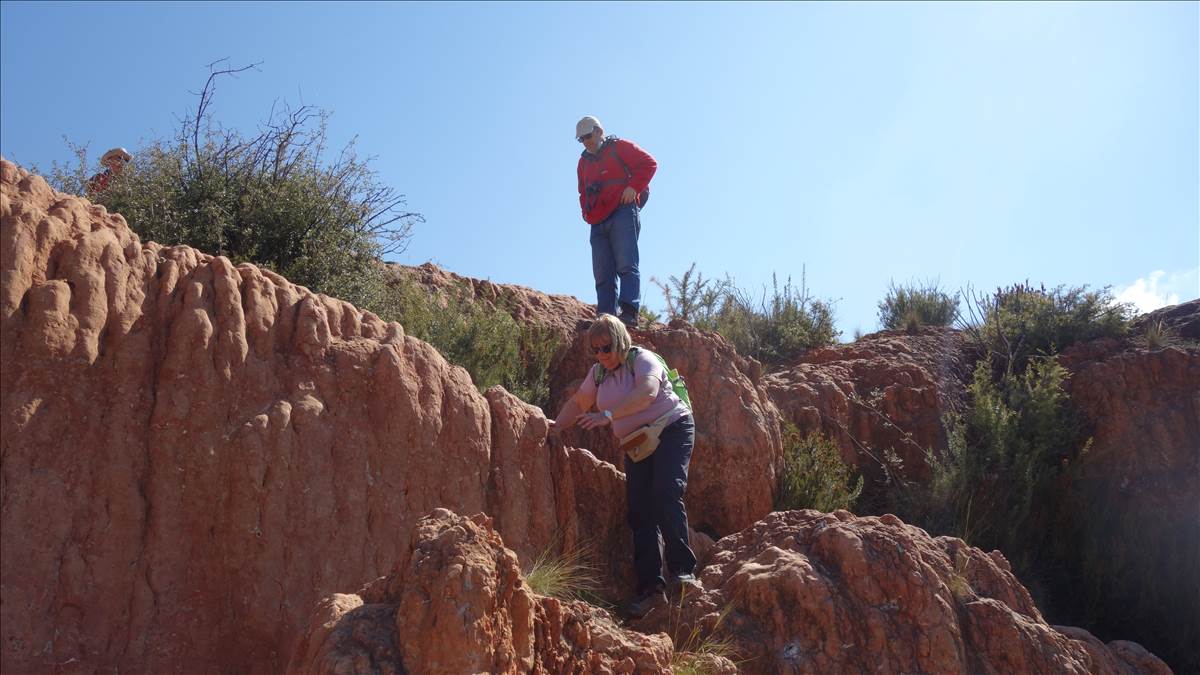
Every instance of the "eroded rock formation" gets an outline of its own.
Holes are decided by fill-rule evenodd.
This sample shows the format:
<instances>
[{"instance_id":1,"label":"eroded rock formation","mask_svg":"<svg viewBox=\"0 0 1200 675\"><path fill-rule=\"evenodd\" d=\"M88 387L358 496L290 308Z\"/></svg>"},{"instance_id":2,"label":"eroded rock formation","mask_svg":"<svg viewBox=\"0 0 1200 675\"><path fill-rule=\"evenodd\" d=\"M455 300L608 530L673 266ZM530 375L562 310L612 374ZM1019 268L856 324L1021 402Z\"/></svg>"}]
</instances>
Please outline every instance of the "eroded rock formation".
<instances>
[{"instance_id":1,"label":"eroded rock formation","mask_svg":"<svg viewBox=\"0 0 1200 675\"><path fill-rule=\"evenodd\" d=\"M926 450L942 451L947 447L942 415L961 406L971 363L960 332L949 328L927 328L912 336L895 330L874 334L851 344L810 350L788 367L765 377L765 387L785 419L806 433L816 430L837 441L845 460L873 479L883 478L882 463L889 461L883 453L893 453L901 462L905 477L920 480L927 477Z\"/></svg>"},{"instance_id":2,"label":"eroded rock formation","mask_svg":"<svg viewBox=\"0 0 1200 675\"><path fill-rule=\"evenodd\" d=\"M481 395L465 372L396 325L248 264L137 240L119 215L50 189L43 180L0 160L0 475L2 671L279 672L291 661L303 670L399 664L397 672L480 669L662 670L671 648L661 635L628 633L597 609L534 597L522 586L519 564L544 551L591 546L613 599L624 594L629 565L622 476L604 442L581 437L547 445L545 415L496 387ZM1160 663L1135 645L1102 644L1047 627L996 558L968 550L962 575L983 605L951 621L938 586L963 587L945 572L951 544L929 544L897 520L769 513L780 455L777 413L756 363L739 357L721 338L677 325L636 335L688 377L699 430L687 505L695 527L729 537L702 555L709 592L684 611L695 622L747 592L737 626L757 669L779 653L817 659L838 639L885 635L894 668L941 663L922 656L955 625L962 645L971 645L1000 670L1062 653L1065 664L1090 653L1094 663L1142 663L1140 672L1154 672ZM563 397L590 364L576 344L564 352L555 391ZM560 329L576 331L585 309L551 303L549 311L571 314ZM804 624L822 611L839 623L808 634ZM892 567L921 574L919 582L893 576ZM472 522L438 510L490 516ZM926 603L927 612L911 612L904 598ZM531 290L526 306L535 314L540 302ZM354 595L336 595L383 577Z\"/></svg>"},{"instance_id":3,"label":"eroded rock formation","mask_svg":"<svg viewBox=\"0 0 1200 675\"><path fill-rule=\"evenodd\" d=\"M619 517L598 508L589 491L611 488L619 475L575 449L545 447L545 420L521 404L480 395L463 369L449 365L433 348L366 312L295 285L270 272L185 248L141 243L120 217L77 197L54 193L41 178L0 162L0 342L3 515L3 660L5 672L108 669L168 671L172 669L278 671L317 598L385 573L402 554L417 517L440 506L476 513L498 505L515 549L543 551L581 527L602 543L624 529Z\"/></svg>"},{"instance_id":4,"label":"eroded rock formation","mask_svg":"<svg viewBox=\"0 0 1200 675\"><path fill-rule=\"evenodd\" d=\"M673 648L667 635L642 633L620 627L607 612L585 603L535 595L523 580L516 555L505 547L485 516L463 518L443 509L422 520L412 536L410 551L391 572L353 595L334 595L322 601L310 620L311 631L298 643L287 671L298 673L421 673L455 675L462 673L668 673Z\"/></svg>"},{"instance_id":5,"label":"eroded rock formation","mask_svg":"<svg viewBox=\"0 0 1200 675\"><path fill-rule=\"evenodd\" d=\"M738 652L739 670L746 673L1069 673L1171 673L1164 663L1134 643L1103 644L1081 629L1058 629L1047 624L999 551L987 554L951 537L934 537L891 516L859 518L847 512L790 511L773 513L753 526L721 540L700 575L706 591L680 602L681 612L661 611L635 624L645 631L689 632L693 626L732 640Z\"/></svg>"}]
</instances>

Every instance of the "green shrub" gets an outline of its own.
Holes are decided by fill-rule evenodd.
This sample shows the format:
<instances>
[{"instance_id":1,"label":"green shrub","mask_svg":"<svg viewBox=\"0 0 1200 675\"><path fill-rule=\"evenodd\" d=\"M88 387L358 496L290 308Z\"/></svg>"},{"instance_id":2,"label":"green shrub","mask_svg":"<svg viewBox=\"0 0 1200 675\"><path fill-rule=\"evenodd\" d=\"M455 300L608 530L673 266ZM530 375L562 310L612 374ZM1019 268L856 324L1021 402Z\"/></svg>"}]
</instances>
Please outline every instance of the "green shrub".
<instances>
[{"instance_id":1,"label":"green shrub","mask_svg":"<svg viewBox=\"0 0 1200 675\"><path fill-rule=\"evenodd\" d=\"M1067 372L1053 358L1032 360L1021 375L1005 374L995 382L986 361L979 362L968 390L972 403L963 413L946 415L948 454L927 453L932 476L925 486L901 486L895 505L898 515L934 533L955 535L985 550L1000 548L1021 572L1030 571L1041 546L1040 536L1048 535L1057 508L1054 482L1087 448L1089 442L1082 440L1082 427L1062 387Z\"/></svg>"},{"instance_id":2,"label":"green shrub","mask_svg":"<svg viewBox=\"0 0 1200 675\"><path fill-rule=\"evenodd\" d=\"M123 216L139 237L166 245L184 244L237 262L248 261L273 270L298 284L378 312L384 287L379 260L386 255L403 251L421 215L403 210L404 197L379 181L368 160L358 159L352 141L330 162L324 158L328 113L312 107L274 109L257 133L247 136L214 122L209 111L217 76L245 69L228 69L211 74L195 111L185 115L173 138L152 140L134 151L134 159L104 192L90 196L94 201ZM83 194L88 173L87 149L72 145L80 165L71 170L55 165L49 180L59 190Z\"/></svg>"},{"instance_id":3,"label":"green shrub","mask_svg":"<svg viewBox=\"0 0 1200 675\"><path fill-rule=\"evenodd\" d=\"M655 312L644 305L639 308L639 324L648 327L661 322L662 317L660 313Z\"/></svg>"},{"instance_id":4,"label":"green shrub","mask_svg":"<svg viewBox=\"0 0 1200 675\"><path fill-rule=\"evenodd\" d=\"M450 362L464 367L481 390L498 384L528 403L544 408L549 404L549 375L551 360L559 347L559 338L549 327L519 323L502 307L476 300L467 285L461 285L447 293L436 293L403 275L392 281L382 300L381 318L401 322L408 334L431 344Z\"/></svg>"},{"instance_id":5,"label":"green shrub","mask_svg":"<svg viewBox=\"0 0 1200 675\"><path fill-rule=\"evenodd\" d=\"M665 284L652 276L651 281L661 289L665 300L668 320L680 319L698 327L711 329L714 316L728 288L728 281L722 282L704 278L702 273L695 272L696 265L694 261L681 277L670 276Z\"/></svg>"},{"instance_id":6,"label":"green shrub","mask_svg":"<svg viewBox=\"0 0 1200 675\"><path fill-rule=\"evenodd\" d=\"M1048 291L1044 286L1036 288L1026 283L998 289L991 297L977 297L967 303L970 316L965 329L984 354L988 355L996 372L1022 373L1031 357L1057 354L1076 342L1104 337L1125 337L1129 331L1130 307L1114 301L1108 288L1090 292L1084 287L1068 288L1061 286Z\"/></svg>"},{"instance_id":7,"label":"green shrub","mask_svg":"<svg viewBox=\"0 0 1200 675\"><path fill-rule=\"evenodd\" d=\"M858 476L856 482L849 466L843 461L840 450L835 442L815 432L803 437L798 428L791 424L785 424L783 429L784 465L779 482L778 495L775 501L775 510L812 509L829 512L839 509L851 509L863 490L863 478Z\"/></svg>"},{"instance_id":8,"label":"green shrub","mask_svg":"<svg viewBox=\"0 0 1200 675\"><path fill-rule=\"evenodd\" d=\"M695 271L695 263L680 277L671 276L667 284L654 280L663 292L667 302L668 320L683 319L700 328L717 332L734 345L738 352L768 364L777 364L787 361L809 348L833 344L839 334L835 327L831 303L810 297L802 275L800 288L794 287L789 277L782 288L773 274L771 293L764 289L761 300L757 301L728 278L720 282L705 279Z\"/></svg>"},{"instance_id":9,"label":"green shrub","mask_svg":"<svg viewBox=\"0 0 1200 675\"><path fill-rule=\"evenodd\" d=\"M947 326L952 324L958 316L959 297L957 293L951 295L940 289L937 282L927 282L897 287L894 282L890 284L887 297L878 304L880 325L887 330L907 329L911 332L923 326Z\"/></svg>"}]
</instances>

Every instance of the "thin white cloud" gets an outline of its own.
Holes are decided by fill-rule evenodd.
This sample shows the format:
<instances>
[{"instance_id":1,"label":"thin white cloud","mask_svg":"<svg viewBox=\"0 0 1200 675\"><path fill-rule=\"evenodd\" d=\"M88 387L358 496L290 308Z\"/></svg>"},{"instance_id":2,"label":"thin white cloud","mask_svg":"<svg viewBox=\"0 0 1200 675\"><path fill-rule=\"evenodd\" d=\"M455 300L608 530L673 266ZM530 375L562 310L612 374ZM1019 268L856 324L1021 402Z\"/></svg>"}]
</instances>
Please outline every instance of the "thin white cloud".
<instances>
[{"instance_id":1,"label":"thin white cloud","mask_svg":"<svg viewBox=\"0 0 1200 675\"><path fill-rule=\"evenodd\" d=\"M1113 290L1116 301L1133 305L1138 313L1146 313L1165 306L1178 304L1200 296L1200 269L1193 269L1188 271L1168 273L1162 270L1153 271L1147 277L1141 278L1126 286L1118 286Z\"/></svg>"}]
</instances>

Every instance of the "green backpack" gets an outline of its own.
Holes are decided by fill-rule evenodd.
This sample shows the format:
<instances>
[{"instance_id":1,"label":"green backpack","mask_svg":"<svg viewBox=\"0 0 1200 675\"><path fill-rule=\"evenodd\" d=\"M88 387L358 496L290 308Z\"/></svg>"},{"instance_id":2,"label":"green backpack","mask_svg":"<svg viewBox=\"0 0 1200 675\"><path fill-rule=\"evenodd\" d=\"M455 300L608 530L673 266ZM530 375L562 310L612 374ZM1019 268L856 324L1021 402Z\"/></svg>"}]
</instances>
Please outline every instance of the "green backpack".
<instances>
[{"instance_id":1,"label":"green backpack","mask_svg":"<svg viewBox=\"0 0 1200 675\"><path fill-rule=\"evenodd\" d=\"M662 356L650 350L644 350L655 357L660 363L666 372L668 380L675 394L690 411L692 407L684 378L677 370L669 367ZM593 370L593 380L597 390L609 372L601 366ZM625 365L633 373L633 363L638 352L645 348L632 347L627 354Z\"/></svg>"}]
</instances>

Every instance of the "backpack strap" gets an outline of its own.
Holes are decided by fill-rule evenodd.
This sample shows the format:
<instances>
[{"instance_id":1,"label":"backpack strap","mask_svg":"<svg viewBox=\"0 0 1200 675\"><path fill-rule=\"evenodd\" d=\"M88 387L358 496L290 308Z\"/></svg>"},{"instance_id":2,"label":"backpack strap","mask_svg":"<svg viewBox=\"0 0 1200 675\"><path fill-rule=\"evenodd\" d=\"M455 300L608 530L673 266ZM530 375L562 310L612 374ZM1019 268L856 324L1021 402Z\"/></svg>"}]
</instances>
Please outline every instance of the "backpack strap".
<instances>
[{"instance_id":1,"label":"backpack strap","mask_svg":"<svg viewBox=\"0 0 1200 675\"><path fill-rule=\"evenodd\" d=\"M625 173L625 177L627 181L632 178L632 173L630 169L619 153L616 148L617 143L620 139L614 136L610 136L610 142L606 143L606 151L612 152L610 153L613 154ZM611 147L611 151L607 150L610 145Z\"/></svg>"},{"instance_id":2,"label":"backpack strap","mask_svg":"<svg viewBox=\"0 0 1200 675\"><path fill-rule=\"evenodd\" d=\"M616 148L616 141L621 140L617 137L611 136L612 153L624 171L626 183L631 180L632 176L631 170L620 155ZM639 208L644 207L649 197L649 186L637 195L637 204Z\"/></svg>"}]
</instances>

